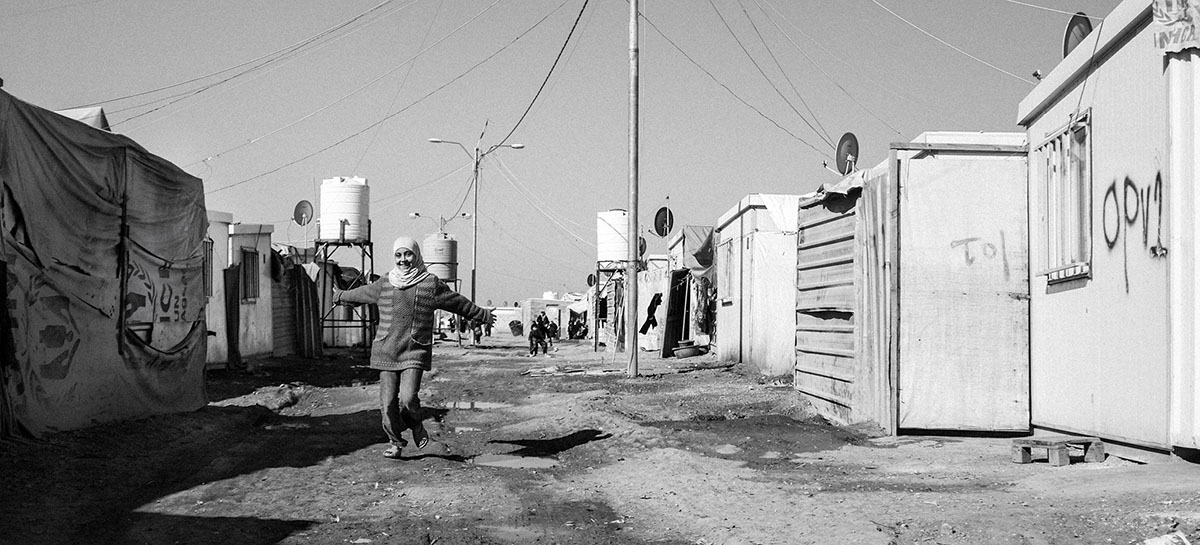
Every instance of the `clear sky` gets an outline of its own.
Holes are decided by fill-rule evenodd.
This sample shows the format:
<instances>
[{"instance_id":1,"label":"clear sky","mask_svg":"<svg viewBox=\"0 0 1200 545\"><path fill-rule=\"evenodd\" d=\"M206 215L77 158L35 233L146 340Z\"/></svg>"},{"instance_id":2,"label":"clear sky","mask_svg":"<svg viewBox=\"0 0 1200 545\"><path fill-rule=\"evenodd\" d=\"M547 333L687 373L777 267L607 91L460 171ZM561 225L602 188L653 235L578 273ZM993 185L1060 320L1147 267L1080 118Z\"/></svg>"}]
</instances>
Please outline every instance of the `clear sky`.
<instances>
[{"instance_id":1,"label":"clear sky","mask_svg":"<svg viewBox=\"0 0 1200 545\"><path fill-rule=\"evenodd\" d=\"M461 142L467 148L524 143L524 150L500 148L483 161L479 200L478 301L497 305L550 292L583 291L596 259L596 212L628 206L628 3L609 0L590 0L542 94L533 102L584 5L584 0L175 0L0 0L0 75L7 93L51 110L99 103L118 131L204 180L208 208L232 213L236 222L274 224L276 240L300 246L316 237L316 224L301 227L290 221L296 203L305 198L319 208L319 181L340 175L368 178L377 272L386 272L392 239L403 234L422 239L436 229L436 221L408 216L413 211L432 218L470 211L471 158L455 145L428 143L430 137ZM839 177L822 166L842 133L854 132L861 143L860 167L883 161L890 142L911 140L925 131L1016 131L1016 105L1034 86L1033 70L1049 72L1059 61L1068 11L1106 16L1119 0L643 0L641 51L640 216L647 227L656 209L669 204L677 225L712 223L749 193L803 194ZM470 276L471 220L455 219L445 229L459 240L460 277ZM650 254L666 254L667 240L645 231Z\"/></svg>"}]
</instances>

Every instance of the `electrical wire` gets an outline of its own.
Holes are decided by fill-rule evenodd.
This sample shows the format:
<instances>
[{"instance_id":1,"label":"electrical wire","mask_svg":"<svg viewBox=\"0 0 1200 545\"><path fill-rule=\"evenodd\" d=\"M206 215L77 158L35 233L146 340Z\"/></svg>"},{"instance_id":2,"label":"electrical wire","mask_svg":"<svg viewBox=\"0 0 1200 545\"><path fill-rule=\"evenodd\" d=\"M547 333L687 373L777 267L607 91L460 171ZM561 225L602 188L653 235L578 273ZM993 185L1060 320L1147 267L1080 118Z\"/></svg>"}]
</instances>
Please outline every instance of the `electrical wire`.
<instances>
[{"instance_id":1,"label":"electrical wire","mask_svg":"<svg viewBox=\"0 0 1200 545\"><path fill-rule=\"evenodd\" d=\"M540 258L570 270L577 272L582 272L586 273L591 271L586 271L550 258L545 253L544 249L535 248L528 245L519 237L515 236L503 229L496 219L486 214L480 214L481 217L488 220L493 228L514 241Z\"/></svg>"},{"instance_id":2,"label":"electrical wire","mask_svg":"<svg viewBox=\"0 0 1200 545\"><path fill-rule=\"evenodd\" d=\"M1032 4L1015 0L1003 0L1010 3L1052 12L1074 16L1076 13L1056 9ZM1095 20L1103 20L1103 17L1091 16L1083 14L1087 18Z\"/></svg>"},{"instance_id":3,"label":"electrical wire","mask_svg":"<svg viewBox=\"0 0 1200 545\"><path fill-rule=\"evenodd\" d=\"M551 213L528 198L530 205L549 220L562 231L574 239L572 246L581 252L583 255L588 256L593 255L573 244L577 241L585 243L595 247L595 245L590 243L585 239L568 228ZM502 175L514 188L518 186L501 170ZM519 193L522 190L518 188Z\"/></svg>"},{"instance_id":4,"label":"electrical wire","mask_svg":"<svg viewBox=\"0 0 1200 545\"><path fill-rule=\"evenodd\" d=\"M50 11L98 3L106 0L89 0L91 1L86 1L36 9L6 15L10 17L16 17L35 14Z\"/></svg>"},{"instance_id":5,"label":"electrical wire","mask_svg":"<svg viewBox=\"0 0 1200 545\"><path fill-rule=\"evenodd\" d=\"M775 92L809 128L815 134L827 145L832 149L836 149L836 146L830 138L828 138L815 128L808 120L787 98L778 87L770 78L754 58L733 30L712 0L708 0L711 7L730 35L739 46L739 47L759 73Z\"/></svg>"},{"instance_id":6,"label":"electrical wire","mask_svg":"<svg viewBox=\"0 0 1200 545\"><path fill-rule=\"evenodd\" d=\"M171 95L113 111L115 113L136 109L169 100L167 103L149 110L111 124L113 128L138 118L145 116L192 97L208 91L229 82L255 72L260 72L253 78L243 80L237 85L227 87L220 92L208 96L210 100L278 69L297 59L304 57L355 33L383 19L416 3L417 0L412 0L408 3L395 8L361 24L357 28L308 48L298 48L262 62L257 65L196 89ZM187 110L207 101L199 101L127 130L124 132L133 132Z\"/></svg>"},{"instance_id":7,"label":"electrical wire","mask_svg":"<svg viewBox=\"0 0 1200 545\"><path fill-rule=\"evenodd\" d=\"M396 112L388 115L352 134L325 147L273 169L235 183L208 191L206 191L206 195L232 188L264 177L324 152L335 147L408 110L461 79L479 67L500 54L535 29L566 4L566 0L564 1L524 31L494 52L442 85L435 88Z\"/></svg>"},{"instance_id":8,"label":"electrical wire","mask_svg":"<svg viewBox=\"0 0 1200 545\"><path fill-rule=\"evenodd\" d=\"M497 146L502 146L512 136L528 114L545 88L550 78L563 55L587 7L589 0L584 0L583 4L560 50L542 82L530 103L507 135L501 139Z\"/></svg>"},{"instance_id":9,"label":"electrical wire","mask_svg":"<svg viewBox=\"0 0 1200 545\"><path fill-rule=\"evenodd\" d=\"M394 194L379 198L372 203L372 207L375 211L379 211L395 205L403 201L396 201L385 204L379 204L390 199L395 199L422 188L440 182L464 169L469 164L465 164L434 179L417 185Z\"/></svg>"},{"instance_id":10,"label":"electrical wire","mask_svg":"<svg viewBox=\"0 0 1200 545\"><path fill-rule=\"evenodd\" d=\"M885 6L877 0L869 0L873 3L910 26L931 38L948 47L980 63L1004 74L1032 85L1037 83L1002 69L959 48L923 29Z\"/></svg>"},{"instance_id":11,"label":"electrical wire","mask_svg":"<svg viewBox=\"0 0 1200 545\"><path fill-rule=\"evenodd\" d=\"M384 0L378 4L345 21L293 44L242 63L183 81L142 92L130 94L115 98L88 103L72 107L77 108L93 106L146 95L196 82L220 74L246 66L304 46L344 27L379 9L394 0Z\"/></svg>"},{"instance_id":12,"label":"electrical wire","mask_svg":"<svg viewBox=\"0 0 1200 545\"><path fill-rule=\"evenodd\" d=\"M246 147L298 124L316 115L325 111L359 93L405 66L410 64L430 50L438 45L478 18L504 0L495 0L494 2L428 46L419 51L415 54L377 77L331 102L289 123L243 143L197 161L188 164L183 167L188 168L200 162L214 159L231 152Z\"/></svg>"},{"instance_id":13,"label":"electrical wire","mask_svg":"<svg viewBox=\"0 0 1200 545\"><path fill-rule=\"evenodd\" d=\"M828 159L833 159L829 155L789 130L741 97L727 85L719 79L710 71L701 65L669 37L651 20L644 13L640 16L657 33L690 62L731 95L735 99L796 140L806 145L819 155Z\"/></svg>"},{"instance_id":14,"label":"electrical wire","mask_svg":"<svg viewBox=\"0 0 1200 545\"><path fill-rule=\"evenodd\" d=\"M883 119L876 113L860 101L826 71L801 47L783 29L762 7L758 0L754 0L756 4L768 19L802 55L853 102L882 124L903 137L903 133ZM835 59L854 69L854 66L823 46L787 18L767 0L763 0L777 14L803 35ZM888 91L887 86L873 80L863 72L859 71L867 80ZM915 102L905 97L901 97L910 102Z\"/></svg>"},{"instance_id":15,"label":"electrical wire","mask_svg":"<svg viewBox=\"0 0 1200 545\"><path fill-rule=\"evenodd\" d=\"M512 170L501 158L498 157L493 159L497 166L507 173L509 177L510 183L514 183L521 192L539 204L545 209L550 209L549 205L536 196L536 194L523 184ZM578 229L583 229L584 226L569 219L565 216L555 213L563 222L568 223L574 226Z\"/></svg>"},{"instance_id":16,"label":"electrical wire","mask_svg":"<svg viewBox=\"0 0 1200 545\"><path fill-rule=\"evenodd\" d=\"M416 64L414 60L405 73L385 113L386 114L391 112L399 98L404 87ZM424 48L436 20L444 4L444 0L439 0L436 11L431 18L418 48L419 50ZM363 160L368 152L375 142L381 130L381 125L373 133L371 139L363 149L351 172L357 172Z\"/></svg>"},{"instance_id":17,"label":"electrical wire","mask_svg":"<svg viewBox=\"0 0 1200 545\"><path fill-rule=\"evenodd\" d=\"M781 64L762 34L757 25L746 9L742 0L737 0L740 8L762 44L778 70L784 77L795 94L818 127L824 135L827 142L832 143L832 137L820 121L789 76L786 70L784 70Z\"/></svg>"}]
</instances>

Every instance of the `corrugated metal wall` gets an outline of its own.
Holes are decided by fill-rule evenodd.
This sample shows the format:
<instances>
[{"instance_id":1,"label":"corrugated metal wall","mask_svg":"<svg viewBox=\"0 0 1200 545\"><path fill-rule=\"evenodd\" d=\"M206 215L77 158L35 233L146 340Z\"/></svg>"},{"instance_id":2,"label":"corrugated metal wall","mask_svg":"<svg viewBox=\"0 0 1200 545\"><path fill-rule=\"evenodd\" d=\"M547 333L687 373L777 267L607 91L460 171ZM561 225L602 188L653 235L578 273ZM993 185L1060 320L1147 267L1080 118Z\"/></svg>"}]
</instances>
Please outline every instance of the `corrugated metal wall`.
<instances>
[{"instance_id":1,"label":"corrugated metal wall","mask_svg":"<svg viewBox=\"0 0 1200 545\"><path fill-rule=\"evenodd\" d=\"M283 275L281 281L271 282L272 302L272 309L273 357L281 357L296 354L297 340L296 334L297 328L295 316L296 300L296 291L290 275Z\"/></svg>"},{"instance_id":2,"label":"corrugated metal wall","mask_svg":"<svg viewBox=\"0 0 1200 545\"><path fill-rule=\"evenodd\" d=\"M794 380L795 388L807 397L822 413L843 421L850 421L854 386L855 360L854 308L855 304L855 210L833 211L823 206L800 210L797 240L796 313L796 360Z\"/></svg>"}]
</instances>

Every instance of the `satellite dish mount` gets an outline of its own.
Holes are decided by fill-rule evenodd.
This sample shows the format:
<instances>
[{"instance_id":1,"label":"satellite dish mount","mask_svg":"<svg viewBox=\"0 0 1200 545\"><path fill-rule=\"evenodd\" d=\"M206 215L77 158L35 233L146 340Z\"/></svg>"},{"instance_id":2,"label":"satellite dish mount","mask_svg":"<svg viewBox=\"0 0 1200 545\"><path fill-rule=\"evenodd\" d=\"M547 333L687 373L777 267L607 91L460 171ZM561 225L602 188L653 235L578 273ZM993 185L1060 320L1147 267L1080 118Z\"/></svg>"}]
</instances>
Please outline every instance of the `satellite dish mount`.
<instances>
[{"instance_id":1,"label":"satellite dish mount","mask_svg":"<svg viewBox=\"0 0 1200 545\"><path fill-rule=\"evenodd\" d=\"M673 213L667 206L663 206L655 214L653 225L653 233L660 237L665 237L670 233L673 227Z\"/></svg>"},{"instance_id":2,"label":"satellite dish mount","mask_svg":"<svg viewBox=\"0 0 1200 545\"><path fill-rule=\"evenodd\" d=\"M1084 40L1090 33L1093 29L1090 19L1084 12L1077 12L1069 21L1066 27L1063 42L1063 56L1064 58Z\"/></svg>"},{"instance_id":3,"label":"satellite dish mount","mask_svg":"<svg viewBox=\"0 0 1200 545\"><path fill-rule=\"evenodd\" d=\"M311 203L306 200L301 200L296 204L293 215L293 219L297 225L304 226L311 222L313 215L313 208Z\"/></svg>"},{"instance_id":4,"label":"satellite dish mount","mask_svg":"<svg viewBox=\"0 0 1200 545\"><path fill-rule=\"evenodd\" d=\"M856 164L859 154L859 143L857 138L852 132L846 132L839 140L836 150L836 168L839 174L843 175L847 175L856 170Z\"/></svg>"}]
</instances>

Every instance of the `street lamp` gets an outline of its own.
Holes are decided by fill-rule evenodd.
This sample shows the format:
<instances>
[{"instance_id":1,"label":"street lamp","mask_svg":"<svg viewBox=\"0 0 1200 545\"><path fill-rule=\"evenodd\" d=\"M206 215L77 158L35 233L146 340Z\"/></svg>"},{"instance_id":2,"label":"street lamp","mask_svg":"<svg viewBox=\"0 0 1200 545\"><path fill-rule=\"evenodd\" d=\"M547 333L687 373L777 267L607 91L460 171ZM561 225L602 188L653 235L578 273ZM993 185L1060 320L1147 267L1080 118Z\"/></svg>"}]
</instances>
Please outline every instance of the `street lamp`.
<instances>
[{"instance_id":1,"label":"street lamp","mask_svg":"<svg viewBox=\"0 0 1200 545\"><path fill-rule=\"evenodd\" d=\"M435 221L438 226L438 233L444 233L446 224L458 218L470 218L474 216L470 213L464 212L457 215L458 216L453 216L448 219L443 216L439 216L438 220L433 220L433 218L424 216L418 212L411 212L408 217L415 219L420 218Z\"/></svg>"},{"instance_id":2,"label":"street lamp","mask_svg":"<svg viewBox=\"0 0 1200 545\"><path fill-rule=\"evenodd\" d=\"M524 149L524 144L496 144L482 151L477 144L473 152L461 143L456 141L451 141L438 138L429 138L428 142L436 144L454 144L460 147L474 162L472 184L474 188L474 196L473 211L470 215L473 219L472 232L471 283L470 300L473 304L476 300L477 282L477 270L478 208L480 173L480 165L483 158L500 148Z\"/></svg>"}]
</instances>

